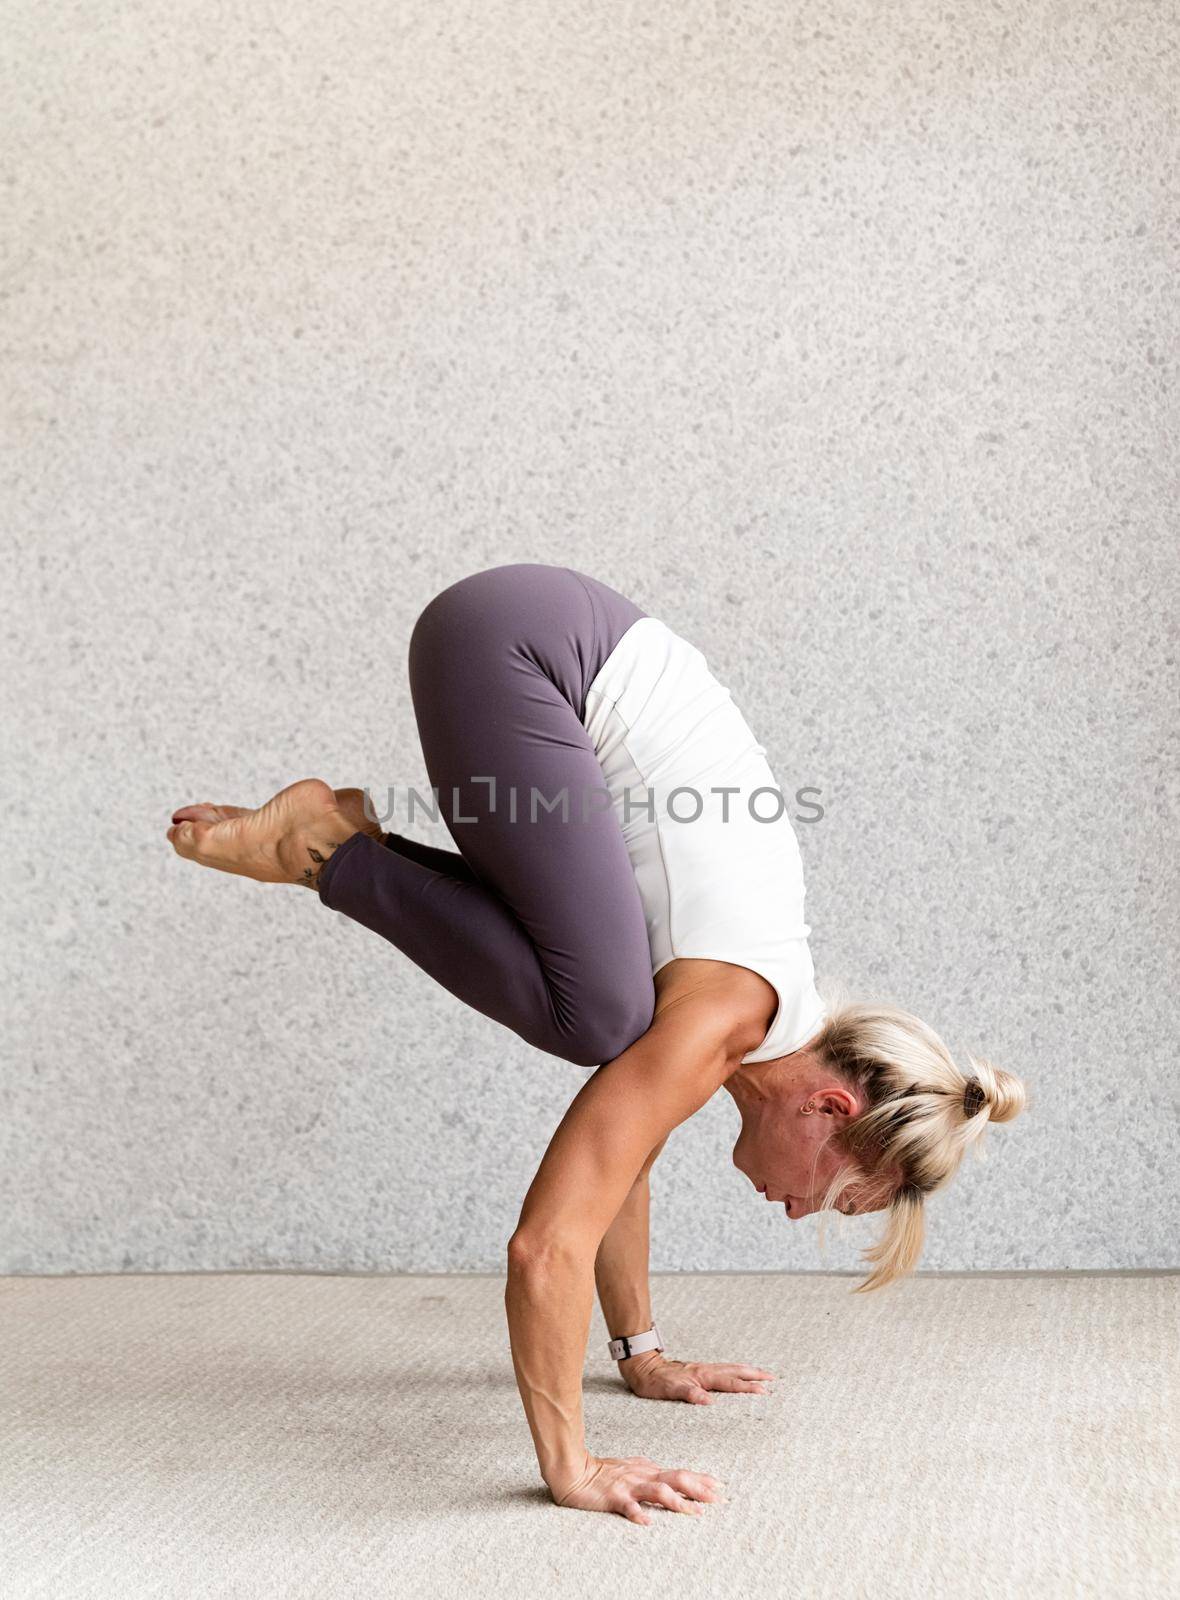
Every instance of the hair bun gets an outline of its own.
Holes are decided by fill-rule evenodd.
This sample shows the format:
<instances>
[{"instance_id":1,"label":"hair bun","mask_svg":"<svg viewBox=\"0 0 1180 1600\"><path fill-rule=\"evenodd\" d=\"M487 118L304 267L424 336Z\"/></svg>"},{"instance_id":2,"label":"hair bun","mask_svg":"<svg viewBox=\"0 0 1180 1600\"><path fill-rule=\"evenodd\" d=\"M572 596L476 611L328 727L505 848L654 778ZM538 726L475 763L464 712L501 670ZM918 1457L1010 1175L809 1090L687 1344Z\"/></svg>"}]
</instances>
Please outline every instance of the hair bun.
<instances>
[{"instance_id":1,"label":"hair bun","mask_svg":"<svg viewBox=\"0 0 1180 1600\"><path fill-rule=\"evenodd\" d=\"M973 1073L964 1086L963 1109L965 1118L970 1121L986 1105L989 1122L1000 1123L1011 1121L1025 1109L1027 1096L1024 1084L1014 1075L977 1058L971 1058Z\"/></svg>"},{"instance_id":2,"label":"hair bun","mask_svg":"<svg viewBox=\"0 0 1180 1600\"><path fill-rule=\"evenodd\" d=\"M993 1068L993 1085L990 1097L990 1120L996 1124L1011 1121L1025 1109L1027 1101L1026 1089L1022 1081L1014 1075L999 1068Z\"/></svg>"},{"instance_id":3,"label":"hair bun","mask_svg":"<svg viewBox=\"0 0 1180 1600\"><path fill-rule=\"evenodd\" d=\"M988 1102L988 1097L978 1078L970 1077L964 1086L963 1101L963 1115L968 1120L973 1119Z\"/></svg>"}]
</instances>

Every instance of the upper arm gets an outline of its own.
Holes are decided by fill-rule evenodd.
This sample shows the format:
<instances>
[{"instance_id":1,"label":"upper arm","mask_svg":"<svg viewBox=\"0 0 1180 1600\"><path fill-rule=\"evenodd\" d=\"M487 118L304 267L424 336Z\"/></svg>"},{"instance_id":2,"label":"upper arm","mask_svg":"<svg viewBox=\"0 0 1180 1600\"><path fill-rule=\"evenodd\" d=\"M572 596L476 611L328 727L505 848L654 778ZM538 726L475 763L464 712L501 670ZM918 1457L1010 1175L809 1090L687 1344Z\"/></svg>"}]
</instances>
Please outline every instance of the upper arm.
<instances>
[{"instance_id":1,"label":"upper arm","mask_svg":"<svg viewBox=\"0 0 1180 1600\"><path fill-rule=\"evenodd\" d=\"M593 1075L579 1090L554 1134L523 1203L512 1245L525 1254L555 1247L593 1255L648 1159L672 1130L706 1103L735 1068L732 1013L710 995L692 995L668 1007L637 1042Z\"/></svg>"},{"instance_id":2,"label":"upper arm","mask_svg":"<svg viewBox=\"0 0 1180 1600\"><path fill-rule=\"evenodd\" d=\"M669 1135L665 1134L654 1148L648 1154L641 1168L636 1181L647 1176L666 1143Z\"/></svg>"}]
</instances>

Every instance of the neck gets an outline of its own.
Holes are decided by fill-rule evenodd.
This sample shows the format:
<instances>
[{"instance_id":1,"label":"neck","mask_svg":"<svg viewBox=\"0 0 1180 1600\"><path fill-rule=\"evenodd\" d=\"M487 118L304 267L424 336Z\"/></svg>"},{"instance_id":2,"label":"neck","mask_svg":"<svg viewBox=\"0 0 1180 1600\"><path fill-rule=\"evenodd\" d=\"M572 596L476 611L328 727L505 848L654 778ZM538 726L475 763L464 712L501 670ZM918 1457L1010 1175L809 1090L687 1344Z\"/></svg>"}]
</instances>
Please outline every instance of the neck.
<instances>
[{"instance_id":1,"label":"neck","mask_svg":"<svg viewBox=\"0 0 1180 1600\"><path fill-rule=\"evenodd\" d=\"M791 1075L791 1064L797 1059L794 1055L761 1062L740 1064L723 1085L738 1106L772 1098Z\"/></svg>"},{"instance_id":2,"label":"neck","mask_svg":"<svg viewBox=\"0 0 1180 1600\"><path fill-rule=\"evenodd\" d=\"M800 1079L823 1068L823 1063L809 1040L796 1050L786 1055L766 1061L739 1065L726 1081L723 1086L739 1106L775 1098L788 1089L798 1086Z\"/></svg>"}]
</instances>

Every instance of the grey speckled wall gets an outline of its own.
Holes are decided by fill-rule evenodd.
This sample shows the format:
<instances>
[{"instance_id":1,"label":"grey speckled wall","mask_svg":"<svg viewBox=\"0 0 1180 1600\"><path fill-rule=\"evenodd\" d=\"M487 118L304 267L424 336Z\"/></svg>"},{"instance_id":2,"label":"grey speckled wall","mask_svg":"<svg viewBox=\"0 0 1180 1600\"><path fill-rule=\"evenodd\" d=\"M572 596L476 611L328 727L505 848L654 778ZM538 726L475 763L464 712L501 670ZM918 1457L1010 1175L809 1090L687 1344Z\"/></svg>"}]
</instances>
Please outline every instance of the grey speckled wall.
<instances>
[{"instance_id":1,"label":"grey speckled wall","mask_svg":"<svg viewBox=\"0 0 1180 1600\"><path fill-rule=\"evenodd\" d=\"M556 10L527 3L44 7L8 5L3 64L3 261L6 829L0 1268L14 1273L255 1268L496 1269L547 1136L585 1076L462 1007L390 947L304 893L203 872L173 856L164 833L176 803L212 798L253 804L301 775L382 786L425 783L403 667L410 625L437 588L482 565L537 558L581 566L629 593L700 646L764 740L782 786L820 788L826 815L801 829L817 971L894 999L1030 1081L1036 1106L934 1203L926 1265L939 1270L1177 1265L1176 701L1177 13L1151 4L597 3ZM861 1219L817 1247L815 1220L788 1226L728 1164L737 1113L723 1094L675 1134L656 1173L653 1265L667 1269L850 1268L875 1226Z\"/></svg>"}]
</instances>

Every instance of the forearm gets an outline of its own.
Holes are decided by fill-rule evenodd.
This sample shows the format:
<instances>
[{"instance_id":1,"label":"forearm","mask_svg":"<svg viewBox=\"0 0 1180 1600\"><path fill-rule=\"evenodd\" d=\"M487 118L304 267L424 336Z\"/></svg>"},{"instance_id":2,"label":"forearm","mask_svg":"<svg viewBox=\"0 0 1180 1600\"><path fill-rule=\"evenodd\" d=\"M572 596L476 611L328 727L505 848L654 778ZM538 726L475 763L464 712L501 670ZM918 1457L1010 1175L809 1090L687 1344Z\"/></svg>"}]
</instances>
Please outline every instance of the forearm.
<instances>
[{"instance_id":1,"label":"forearm","mask_svg":"<svg viewBox=\"0 0 1180 1600\"><path fill-rule=\"evenodd\" d=\"M649 1279L649 1237L650 1191L649 1173L645 1170L637 1181L600 1244L595 1263L595 1281L604 1319L612 1338L646 1331L653 1324Z\"/></svg>"},{"instance_id":2,"label":"forearm","mask_svg":"<svg viewBox=\"0 0 1180 1600\"><path fill-rule=\"evenodd\" d=\"M505 1300L514 1370L544 1480L556 1498L581 1475L587 1460L583 1421L582 1378L594 1292L592 1261L582 1251L555 1248L531 1254L510 1247Z\"/></svg>"},{"instance_id":3,"label":"forearm","mask_svg":"<svg viewBox=\"0 0 1180 1600\"><path fill-rule=\"evenodd\" d=\"M668 1134L701 1107L732 1072L733 1045L745 1042L734 1035L732 1015L710 994L703 992L667 1009L623 1054L598 1069L576 1094L550 1142L524 1201L509 1247L505 1300L514 1368L542 1475L556 1501L581 1492L606 1463L590 1456L585 1443L581 1383L596 1281L595 1263L605 1236ZM625 1295L613 1307L614 1313L626 1310Z\"/></svg>"}]
</instances>

